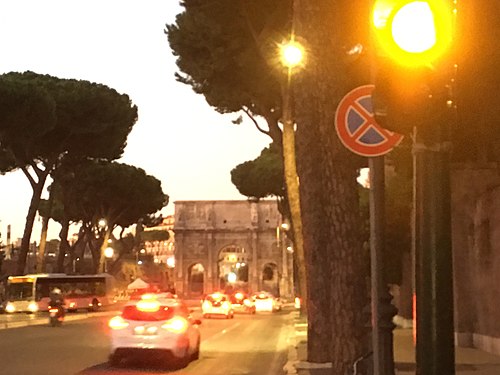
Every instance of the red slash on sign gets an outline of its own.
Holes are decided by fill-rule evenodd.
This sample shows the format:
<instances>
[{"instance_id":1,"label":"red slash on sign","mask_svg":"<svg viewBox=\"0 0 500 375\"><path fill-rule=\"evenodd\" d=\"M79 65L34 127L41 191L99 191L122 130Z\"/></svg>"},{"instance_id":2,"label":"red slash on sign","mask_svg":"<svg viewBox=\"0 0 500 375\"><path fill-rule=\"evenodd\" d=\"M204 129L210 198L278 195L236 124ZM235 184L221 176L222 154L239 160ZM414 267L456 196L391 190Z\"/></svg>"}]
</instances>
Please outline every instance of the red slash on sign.
<instances>
[{"instance_id":1,"label":"red slash on sign","mask_svg":"<svg viewBox=\"0 0 500 375\"><path fill-rule=\"evenodd\" d=\"M365 85L356 88L349 92L340 102L337 108L335 120L335 127L338 135L344 146L353 152L362 156L373 157L383 155L389 152L402 141L403 136L399 134L386 130L377 124L374 119L371 95L375 85Z\"/></svg>"}]
</instances>

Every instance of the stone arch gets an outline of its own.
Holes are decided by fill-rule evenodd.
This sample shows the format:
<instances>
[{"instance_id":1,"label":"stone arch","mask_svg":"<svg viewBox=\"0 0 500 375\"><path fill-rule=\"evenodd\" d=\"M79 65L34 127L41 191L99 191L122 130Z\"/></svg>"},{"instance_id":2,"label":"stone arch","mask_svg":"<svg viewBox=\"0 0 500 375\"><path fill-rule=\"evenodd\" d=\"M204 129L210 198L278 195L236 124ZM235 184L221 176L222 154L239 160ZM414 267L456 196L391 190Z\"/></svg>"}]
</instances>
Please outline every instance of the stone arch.
<instances>
[{"instance_id":1,"label":"stone arch","mask_svg":"<svg viewBox=\"0 0 500 375\"><path fill-rule=\"evenodd\" d=\"M204 294L205 286L205 267L200 263L195 263L188 267L187 274L187 294L190 296L200 296Z\"/></svg>"},{"instance_id":2,"label":"stone arch","mask_svg":"<svg viewBox=\"0 0 500 375\"><path fill-rule=\"evenodd\" d=\"M269 262L262 267L261 277L261 281L262 289L271 293L276 296L280 295L279 294L279 276L277 263Z\"/></svg>"},{"instance_id":3,"label":"stone arch","mask_svg":"<svg viewBox=\"0 0 500 375\"><path fill-rule=\"evenodd\" d=\"M249 291L249 255L244 247L232 244L224 247L218 252L217 264L218 264L217 270L218 284L220 289L229 293L236 289ZM230 274L234 279L236 280L231 280Z\"/></svg>"}]
</instances>

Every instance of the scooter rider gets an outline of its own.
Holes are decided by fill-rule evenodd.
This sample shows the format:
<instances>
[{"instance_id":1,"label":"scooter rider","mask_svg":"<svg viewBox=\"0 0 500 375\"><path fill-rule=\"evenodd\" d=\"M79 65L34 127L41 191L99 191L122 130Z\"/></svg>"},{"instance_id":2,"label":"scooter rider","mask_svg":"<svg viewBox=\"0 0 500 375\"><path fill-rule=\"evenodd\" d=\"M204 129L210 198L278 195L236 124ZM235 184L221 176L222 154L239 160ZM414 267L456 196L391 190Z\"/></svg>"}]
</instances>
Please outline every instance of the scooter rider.
<instances>
[{"instance_id":1,"label":"scooter rider","mask_svg":"<svg viewBox=\"0 0 500 375\"><path fill-rule=\"evenodd\" d=\"M50 294L50 300L49 304L51 307L55 307L59 308L59 313L63 318L65 314L65 310L64 308L65 302L62 293L60 289L56 287L57 288L53 288Z\"/></svg>"}]
</instances>

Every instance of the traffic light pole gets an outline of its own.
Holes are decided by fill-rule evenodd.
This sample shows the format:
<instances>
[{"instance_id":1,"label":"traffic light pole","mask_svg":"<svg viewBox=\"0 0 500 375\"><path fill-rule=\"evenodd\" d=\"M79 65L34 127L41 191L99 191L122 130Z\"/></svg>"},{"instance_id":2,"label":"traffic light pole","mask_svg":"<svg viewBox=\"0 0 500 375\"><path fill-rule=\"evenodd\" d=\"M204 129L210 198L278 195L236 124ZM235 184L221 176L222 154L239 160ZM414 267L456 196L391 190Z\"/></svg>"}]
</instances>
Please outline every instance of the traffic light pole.
<instances>
[{"instance_id":1,"label":"traffic light pole","mask_svg":"<svg viewBox=\"0 0 500 375\"><path fill-rule=\"evenodd\" d=\"M415 252L414 256L416 305L416 353L417 375L455 375L453 300L452 256L451 231L449 144L447 137L447 124L441 124L436 143L429 145L420 142L420 138L417 133L413 148L415 172ZM426 124L432 126L437 124Z\"/></svg>"}]
</instances>

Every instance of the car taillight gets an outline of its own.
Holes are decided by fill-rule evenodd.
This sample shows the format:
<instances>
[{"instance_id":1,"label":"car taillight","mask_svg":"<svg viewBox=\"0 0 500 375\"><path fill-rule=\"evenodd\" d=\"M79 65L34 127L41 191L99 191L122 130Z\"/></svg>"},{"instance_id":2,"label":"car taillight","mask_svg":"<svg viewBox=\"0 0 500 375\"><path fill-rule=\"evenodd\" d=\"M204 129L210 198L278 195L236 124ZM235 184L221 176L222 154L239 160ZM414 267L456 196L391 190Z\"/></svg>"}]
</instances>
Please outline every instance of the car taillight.
<instances>
[{"instance_id":1,"label":"car taillight","mask_svg":"<svg viewBox=\"0 0 500 375\"><path fill-rule=\"evenodd\" d=\"M109 321L108 325L111 329L116 330L124 329L125 328L129 326L129 323L124 320L121 316L115 316Z\"/></svg>"},{"instance_id":2,"label":"car taillight","mask_svg":"<svg viewBox=\"0 0 500 375\"><path fill-rule=\"evenodd\" d=\"M222 303L222 308L227 309L231 308L230 307L229 303L226 301Z\"/></svg>"},{"instance_id":3,"label":"car taillight","mask_svg":"<svg viewBox=\"0 0 500 375\"><path fill-rule=\"evenodd\" d=\"M208 301L204 301L202 307L202 308L207 309L209 309L211 307L211 303Z\"/></svg>"},{"instance_id":4,"label":"car taillight","mask_svg":"<svg viewBox=\"0 0 500 375\"><path fill-rule=\"evenodd\" d=\"M249 299L245 299L244 301L244 305L247 306L251 306L252 304L250 300Z\"/></svg>"},{"instance_id":5,"label":"car taillight","mask_svg":"<svg viewBox=\"0 0 500 375\"><path fill-rule=\"evenodd\" d=\"M49 311L51 313L57 313L58 312L58 308L50 308Z\"/></svg>"},{"instance_id":6,"label":"car taillight","mask_svg":"<svg viewBox=\"0 0 500 375\"><path fill-rule=\"evenodd\" d=\"M239 300L243 299L243 297L244 297L242 293L236 293L235 296L236 299Z\"/></svg>"},{"instance_id":7,"label":"car taillight","mask_svg":"<svg viewBox=\"0 0 500 375\"><path fill-rule=\"evenodd\" d=\"M188 326L188 324L187 320L181 317L175 317L165 322L161 327L173 333L179 334L183 333L187 330Z\"/></svg>"}]
</instances>

